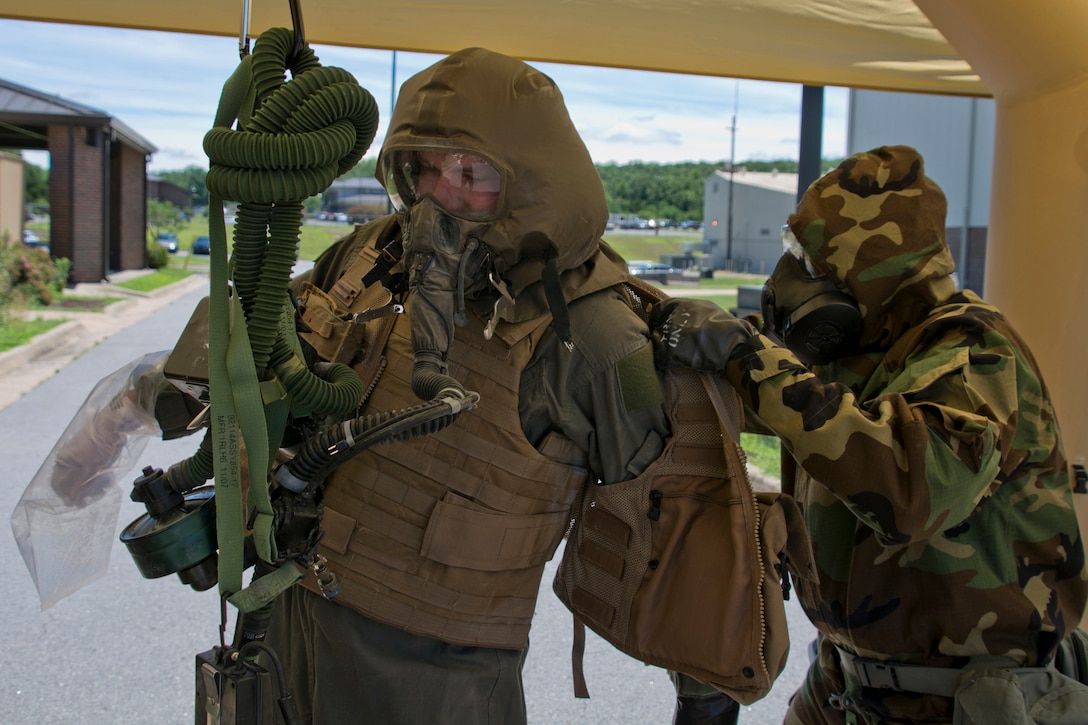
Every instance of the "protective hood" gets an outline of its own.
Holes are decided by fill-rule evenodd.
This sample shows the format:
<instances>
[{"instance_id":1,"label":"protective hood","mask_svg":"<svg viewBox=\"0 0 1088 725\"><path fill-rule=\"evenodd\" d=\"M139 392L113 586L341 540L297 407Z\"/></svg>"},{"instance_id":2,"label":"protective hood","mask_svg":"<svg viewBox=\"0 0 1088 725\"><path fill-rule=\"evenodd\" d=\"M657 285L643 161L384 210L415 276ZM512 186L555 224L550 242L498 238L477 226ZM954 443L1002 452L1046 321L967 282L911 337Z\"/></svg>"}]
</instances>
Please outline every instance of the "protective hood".
<instances>
[{"instance_id":1,"label":"protective hood","mask_svg":"<svg viewBox=\"0 0 1088 725\"><path fill-rule=\"evenodd\" d=\"M495 216L477 236L499 259L495 268L507 280L517 308L506 319L525 319L540 313L544 299L540 289L524 291L540 281L546 261L554 258L559 274L584 267L575 274L562 274L562 289L567 300L622 280L623 267L599 254L608 214L603 186L589 154L569 117L561 92L549 77L518 60L480 48L470 48L453 54L405 81L399 94L378 164L378 179L386 184L382 170L396 152L446 148L486 158L503 175L503 188Z\"/></svg>"},{"instance_id":2,"label":"protective hood","mask_svg":"<svg viewBox=\"0 0 1088 725\"><path fill-rule=\"evenodd\" d=\"M955 292L953 258L945 239L946 199L940 188L924 174L923 159L915 149L905 146L885 146L847 158L836 169L817 180L806 191L795 214L789 215L789 226L819 272L828 276L858 303L864 323L859 344L866 350L887 350L901 334L924 319L932 307L946 301Z\"/></svg>"}]
</instances>

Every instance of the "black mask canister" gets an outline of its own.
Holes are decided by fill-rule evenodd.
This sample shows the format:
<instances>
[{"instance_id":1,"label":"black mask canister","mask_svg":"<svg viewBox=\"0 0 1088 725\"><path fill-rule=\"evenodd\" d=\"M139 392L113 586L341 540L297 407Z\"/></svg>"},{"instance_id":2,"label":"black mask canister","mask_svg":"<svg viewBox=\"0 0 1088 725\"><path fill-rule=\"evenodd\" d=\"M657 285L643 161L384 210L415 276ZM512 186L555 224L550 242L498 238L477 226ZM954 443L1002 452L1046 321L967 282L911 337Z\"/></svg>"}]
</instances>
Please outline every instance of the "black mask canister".
<instances>
[{"instance_id":1,"label":"black mask canister","mask_svg":"<svg viewBox=\"0 0 1088 725\"><path fill-rule=\"evenodd\" d=\"M862 316L855 300L841 291L831 279L825 276L813 277L807 273L801 260L788 253L783 255L763 288L761 303L765 331L782 342L806 365L819 365L860 352L859 340L862 330Z\"/></svg>"}]
</instances>

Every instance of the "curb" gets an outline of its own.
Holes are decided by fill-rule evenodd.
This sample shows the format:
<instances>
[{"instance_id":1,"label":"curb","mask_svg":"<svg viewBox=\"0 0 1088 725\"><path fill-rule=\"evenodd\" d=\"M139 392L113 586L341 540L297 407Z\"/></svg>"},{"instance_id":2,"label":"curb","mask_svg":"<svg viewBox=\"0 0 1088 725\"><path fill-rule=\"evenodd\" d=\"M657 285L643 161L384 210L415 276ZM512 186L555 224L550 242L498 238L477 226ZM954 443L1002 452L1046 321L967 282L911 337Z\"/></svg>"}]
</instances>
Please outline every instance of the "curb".
<instances>
[{"instance_id":1,"label":"curb","mask_svg":"<svg viewBox=\"0 0 1088 725\"><path fill-rule=\"evenodd\" d=\"M83 323L77 320L69 320L41 334L37 335L25 344L7 351L0 353L0 375L5 375L35 360L48 354L76 334L83 330Z\"/></svg>"},{"instance_id":2,"label":"curb","mask_svg":"<svg viewBox=\"0 0 1088 725\"><path fill-rule=\"evenodd\" d=\"M25 344L7 351L0 353L0 376L5 376L48 355L63 344L70 342L86 330L84 321L117 320L123 315L131 318L141 303L156 300L170 301L207 284L207 276L195 274L151 292L137 293L106 306L99 313L74 310L55 311L55 316L64 317L67 321L33 338ZM129 324L131 320L126 324L119 324L113 332L119 331ZM112 293L122 288L114 288L104 285ZM33 311L40 316L42 311ZM152 308L147 314L154 313Z\"/></svg>"}]
</instances>

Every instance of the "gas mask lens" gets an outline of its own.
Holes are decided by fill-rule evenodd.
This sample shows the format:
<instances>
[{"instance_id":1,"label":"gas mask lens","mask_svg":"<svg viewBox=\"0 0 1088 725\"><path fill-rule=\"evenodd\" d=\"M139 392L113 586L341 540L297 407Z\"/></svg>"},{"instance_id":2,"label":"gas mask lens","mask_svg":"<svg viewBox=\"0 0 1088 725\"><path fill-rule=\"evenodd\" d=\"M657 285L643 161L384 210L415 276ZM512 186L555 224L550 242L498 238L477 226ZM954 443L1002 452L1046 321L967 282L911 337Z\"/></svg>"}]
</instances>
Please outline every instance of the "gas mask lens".
<instances>
[{"instance_id":1,"label":"gas mask lens","mask_svg":"<svg viewBox=\"0 0 1088 725\"><path fill-rule=\"evenodd\" d=\"M502 189L502 176L496 166L482 157L464 152L445 150L409 150L390 153L384 163L386 186L392 202L399 211L408 208L425 196L430 196L444 210L454 216L473 221L491 221L497 216Z\"/></svg>"},{"instance_id":2,"label":"gas mask lens","mask_svg":"<svg viewBox=\"0 0 1088 725\"><path fill-rule=\"evenodd\" d=\"M811 259L798 240L788 225L781 226L781 237L783 245L783 252L789 254L799 261L807 274L812 278L818 278L822 276L816 269Z\"/></svg>"}]
</instances>

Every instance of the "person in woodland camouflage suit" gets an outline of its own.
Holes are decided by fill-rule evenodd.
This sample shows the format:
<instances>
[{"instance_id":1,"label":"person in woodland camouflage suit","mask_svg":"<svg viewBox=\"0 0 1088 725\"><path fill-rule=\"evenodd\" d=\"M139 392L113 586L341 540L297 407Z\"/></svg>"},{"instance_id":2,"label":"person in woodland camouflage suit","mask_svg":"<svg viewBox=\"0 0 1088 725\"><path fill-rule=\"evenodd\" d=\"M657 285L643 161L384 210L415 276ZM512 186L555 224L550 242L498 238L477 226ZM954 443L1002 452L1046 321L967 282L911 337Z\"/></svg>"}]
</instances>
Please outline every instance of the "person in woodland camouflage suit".
<instances>
[{"instance_id":1,"label":"person in woodland camouflage suit","mask_svg":"<svg viewBox=\"0 0 1088 725\"><path fill-rule=\"evenodd\" d=\"M1002 314L969 290L955 291L952 256L944 238L945 196L924 174L923 160L913 148L891 145L853 156L809 187L783 234L789 248L764 288L763 333L705 301L667 300L652 315L661 362L721 371L740 392L753 420L778 436L796 464L790 482L805 515L818 567L819 583L798 582L799 601L818 630L818 654L786 717L786 723L942 723L977 722L977 712L1001 714L1000 722L1088 722L1088 709L1069 719L1011 719L1009 702L1032 698L1008 685L1007 668L1043 667L1081 620L1088 591L1084 555L1058 423L1040 371L1025 343ZM1083 685L1036 670L1043 692L1083 704Z\"/></svg>"}]
</instances>

